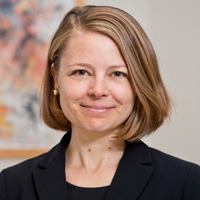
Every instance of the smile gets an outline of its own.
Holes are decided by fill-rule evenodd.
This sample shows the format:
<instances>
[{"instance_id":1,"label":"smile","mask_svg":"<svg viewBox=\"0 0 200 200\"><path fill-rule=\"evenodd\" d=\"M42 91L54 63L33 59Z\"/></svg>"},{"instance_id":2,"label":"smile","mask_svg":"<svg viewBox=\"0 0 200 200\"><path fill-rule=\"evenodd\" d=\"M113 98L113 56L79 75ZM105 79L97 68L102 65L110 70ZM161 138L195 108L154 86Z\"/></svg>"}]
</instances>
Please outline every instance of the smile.
<instances>
[{"instance_id":1,"label":"smile","mask_svg":"<svg viewBox=\"0 0 200 200\"><path fill-rule=\"evenodd\" d=\"M81 105L82 107L90 111L95 112L101 113L109 111L113 108L115 107L105 107L99 106L101 107L95 106L89 106Z\"/></svg>"}]
</instances>

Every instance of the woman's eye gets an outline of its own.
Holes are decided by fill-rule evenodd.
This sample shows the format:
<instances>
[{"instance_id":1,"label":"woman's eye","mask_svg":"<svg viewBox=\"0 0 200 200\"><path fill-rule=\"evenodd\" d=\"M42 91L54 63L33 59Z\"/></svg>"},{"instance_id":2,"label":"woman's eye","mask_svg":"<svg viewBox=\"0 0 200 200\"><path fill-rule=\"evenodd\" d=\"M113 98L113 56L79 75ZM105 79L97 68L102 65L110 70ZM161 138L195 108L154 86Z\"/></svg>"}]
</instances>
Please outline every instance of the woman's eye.
<instances>
[{"instance_id":1,"label":"woman's eye","mask_svg":"<svg viewBox=\"0 0 200 200\"><path fill-rule=\"evenodd\" d=\"M81 76L88 75L88 73L84 70L78 70L73 73L76 75L80 75Z\"/></svg>"},{"instance_id":2,"label":"woman's eye","mask_svg":"<svg viewBox=\"0 0 200 200\"><path fill-rule=\"evenodd\" d=\"M121 72L114 72L112 75L112 76L117 77L125 76L125 74Z\"/></svg>"}]
</instances>

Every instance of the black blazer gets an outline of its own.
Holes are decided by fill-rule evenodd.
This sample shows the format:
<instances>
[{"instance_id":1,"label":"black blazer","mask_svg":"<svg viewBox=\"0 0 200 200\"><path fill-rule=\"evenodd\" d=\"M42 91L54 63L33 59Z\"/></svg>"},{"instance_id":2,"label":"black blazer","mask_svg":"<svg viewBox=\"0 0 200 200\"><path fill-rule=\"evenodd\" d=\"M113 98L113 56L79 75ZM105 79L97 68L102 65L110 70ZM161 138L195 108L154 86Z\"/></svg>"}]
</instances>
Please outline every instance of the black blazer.
<instances>
[{"instance_id":1,"label":"black blazer","mask_svg":"<svg viewBox=\"0 0 200 200\"><path fill-rule=\"evenodd\" d=\"M154 149L150 148L142 142L134 143L133 144L127 143L126 148L105 198L105 200L200 200L200 168L199 166L173 157ZM71 134L67 133L58 145L57 145L47 153L26 161L2 171L0 175L0 200L69 200L65 177L65 150L71 138Z\"/></svg>"}]
</instances>

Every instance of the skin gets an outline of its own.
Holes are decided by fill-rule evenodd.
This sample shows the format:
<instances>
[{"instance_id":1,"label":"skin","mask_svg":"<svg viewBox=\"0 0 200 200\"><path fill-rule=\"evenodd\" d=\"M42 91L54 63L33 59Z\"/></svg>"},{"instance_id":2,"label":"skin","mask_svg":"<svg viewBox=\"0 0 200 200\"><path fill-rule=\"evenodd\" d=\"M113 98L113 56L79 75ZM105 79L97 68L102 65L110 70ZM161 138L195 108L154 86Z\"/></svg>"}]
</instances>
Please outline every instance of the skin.
<instances>
[{"instance_id":1,"label":"skin","mask_svg":"<svg viewBox=\"0 0 200 200\"><path fill-rule=\"evenodd\" d=\"M65 168L66 176L66 180L72 184L84 187L96 187L108 185L110 184L114 175L125 148L125 141L117 141L112 138L118 131L120 126L129 116L134 107L135 93L130 84L128 76L128 70L118 48L112 39L99 33L78 31L72 36L66 48L62 53L59 72L55 73L53 65L51 69L55 84L55 89L59 90L61 109L72 125L72 137L69 145L66 151L66 164Z\"/></svg>"}]
</instances>

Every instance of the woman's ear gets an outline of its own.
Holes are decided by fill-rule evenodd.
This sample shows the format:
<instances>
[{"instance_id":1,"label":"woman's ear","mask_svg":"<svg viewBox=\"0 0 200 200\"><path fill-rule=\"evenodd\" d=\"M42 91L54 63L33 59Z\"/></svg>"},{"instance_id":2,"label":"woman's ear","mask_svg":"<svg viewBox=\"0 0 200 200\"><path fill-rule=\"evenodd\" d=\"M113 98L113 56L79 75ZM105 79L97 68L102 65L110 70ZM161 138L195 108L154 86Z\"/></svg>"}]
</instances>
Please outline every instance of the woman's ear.
<instances>
[{"instance_id":1,"label":"woman's ear","mask_svg":"<svg viewBox=\"0 0 200 200\"><path fill-rule=\"evenodd\" d=\"M58 89L58 78L56 72L55 73L54 63L52 63L51 68L51 73L53 77L54 81L54 88L57 89Z\"/></svg>"}]
</instances>

